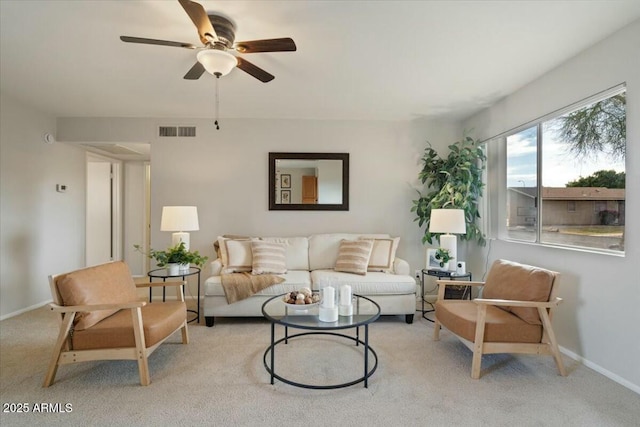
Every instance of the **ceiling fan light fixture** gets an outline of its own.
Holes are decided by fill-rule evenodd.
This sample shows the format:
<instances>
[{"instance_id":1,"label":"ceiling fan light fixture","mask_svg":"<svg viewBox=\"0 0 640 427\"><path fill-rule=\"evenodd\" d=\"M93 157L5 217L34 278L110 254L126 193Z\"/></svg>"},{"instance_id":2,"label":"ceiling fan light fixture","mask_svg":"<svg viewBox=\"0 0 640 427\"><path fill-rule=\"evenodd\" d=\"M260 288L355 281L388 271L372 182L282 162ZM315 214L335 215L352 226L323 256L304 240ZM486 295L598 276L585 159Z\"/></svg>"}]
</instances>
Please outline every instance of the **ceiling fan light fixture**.
<instances>
[{"instance_id":1,"label":"ceiling fan light fixture","mask_svg":"<svg viewBox=\"0 0 640 427\"><path fill-rule=\"evenodd\" d=\"M215 49L206 49L198 52L197 55L197 59L204 67L206 71L213 75L225 76L235 67L237 66L237 60L235 56L221 50Z\"/></svg>"}]
</instances>

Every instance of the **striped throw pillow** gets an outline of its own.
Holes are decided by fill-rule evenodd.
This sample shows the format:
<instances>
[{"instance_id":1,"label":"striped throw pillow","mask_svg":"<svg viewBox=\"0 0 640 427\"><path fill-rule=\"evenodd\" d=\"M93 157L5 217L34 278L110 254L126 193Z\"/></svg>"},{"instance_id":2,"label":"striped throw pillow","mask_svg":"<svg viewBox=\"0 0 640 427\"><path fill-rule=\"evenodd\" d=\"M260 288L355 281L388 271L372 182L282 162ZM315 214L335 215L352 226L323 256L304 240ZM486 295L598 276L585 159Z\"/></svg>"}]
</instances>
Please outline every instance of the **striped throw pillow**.
<instances>
[{"instance_id":1,"label":"striped throw pillow","mask_svg":"<svg viewBox=\"0 0 640 427\"><path fill-rule=\"evenodd\" d=\"M286 243L276 242L271 242L259 240L252 240L251 247L253 257L252 268L252 274L256 275L263 274L283 274L287 272L286 263Z\"/></svg>"},{"instance_id":2,"label":"striped throw pillow","mask_svg":"<svg viewBox=\"0 0 640 427\"><path fill-rule=\"evenodd\" d=\"M372 250L373 244L373 240L358 240L352 241L343 239L340 244L337 261L335 265L335 271L344 272L362 275L366 275L369 260Z\"/></svg>"}]
</instances>

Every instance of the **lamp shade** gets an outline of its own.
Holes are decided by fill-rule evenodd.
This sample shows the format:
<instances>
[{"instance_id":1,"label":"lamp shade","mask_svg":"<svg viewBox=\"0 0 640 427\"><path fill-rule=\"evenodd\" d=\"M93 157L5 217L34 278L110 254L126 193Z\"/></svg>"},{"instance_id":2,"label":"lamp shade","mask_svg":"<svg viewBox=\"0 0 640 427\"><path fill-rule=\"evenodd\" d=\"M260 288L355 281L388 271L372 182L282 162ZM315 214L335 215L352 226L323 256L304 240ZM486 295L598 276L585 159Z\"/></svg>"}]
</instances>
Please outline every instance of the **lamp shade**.
<instances>
[{"instance_id":1,"label":"lamp shade","mask_svg":"<svg viewBox=\"0 0 640 427\"><path fill-rule=\"evenodd\" d=\"M431 212L430 219L429 232L434 233L466 234L466 225L464 213L464 210L460 209L432 209Z\"/></svg>"},{"instance_id":2,"label":"lamp shade","mask_svg":"<svg viewBox=\"0 0 640 427\"><path fill-rule=\"evenodd\" d=\"M225 76L237 65L237 61L236 57L224 51L215 49L206 49L198 52L197 55L197 59L211 75L216 75Z\"/></svg>"},{"instance_id":3,"label":"lamp shade","mask_svg":"<svg viewBox=\"0 0 640 427\"><path fill-rule=\"evenodd\" d=\"M192 231L199 230L199 226L197 210L197 206L165 206L162 211L161 226L161 231Z\"/></svg>"}]
</instances>

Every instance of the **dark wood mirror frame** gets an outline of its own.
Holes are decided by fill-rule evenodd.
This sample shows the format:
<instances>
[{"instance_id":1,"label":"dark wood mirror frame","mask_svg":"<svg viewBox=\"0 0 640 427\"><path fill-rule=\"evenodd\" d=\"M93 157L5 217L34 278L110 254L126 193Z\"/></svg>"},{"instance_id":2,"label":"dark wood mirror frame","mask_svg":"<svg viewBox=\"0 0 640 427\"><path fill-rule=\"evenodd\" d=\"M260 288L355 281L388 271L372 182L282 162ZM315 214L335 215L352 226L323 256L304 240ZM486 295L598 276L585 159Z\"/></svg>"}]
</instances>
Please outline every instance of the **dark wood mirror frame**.
<instances>
[{"instance_id":1,"label":"dark wood mirror frame","mask_svg":"<svg viewBox=\"0 0 640 427\"><path fill-rule=\"evenodd\" d=\"M269 210L305 210L328 211L349 211L349 153L301 153L279 152L269 152L269 175L268 179L269 191ZM290 160L342 160L342 204L276 204L276 161L285 159Z\"/></svg>"}]
</instances>

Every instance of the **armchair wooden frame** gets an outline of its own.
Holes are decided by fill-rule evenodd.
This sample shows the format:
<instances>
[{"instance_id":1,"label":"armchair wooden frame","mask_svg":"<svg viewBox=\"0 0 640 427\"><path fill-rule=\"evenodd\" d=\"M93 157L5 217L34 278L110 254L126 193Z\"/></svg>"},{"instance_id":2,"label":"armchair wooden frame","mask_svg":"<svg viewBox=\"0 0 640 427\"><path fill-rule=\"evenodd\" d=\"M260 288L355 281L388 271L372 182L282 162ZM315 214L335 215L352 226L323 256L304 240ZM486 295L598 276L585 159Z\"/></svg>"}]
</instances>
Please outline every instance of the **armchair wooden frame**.
<instances>
[{"instance_id":1,"label":"armchair wooden frame","mask_svg":"<svg viewBox=\"0 0 640 427\"><path fill-rule=\"evenodd\" d=\"M187 325L186 314L184 323L177 328L160 341L149 347L145 345L141 308L147 304L145 301L113 304L99 304L72 306L62 306L62 299L56 285L57 275L50 275L49 281L54 302L49 304L50 309L54 312L59 314L60 328L57 340L44 382L42 387L49 387L54 381L59 366L63 365L96 360L137 360L141 386L150 385L150 377L148 363L148 358L158 346L179 329L181 329L183 344L188 344L189 340ZM84 350L73 350L72 345L71 334L75 318L77 313L114 309L131 311L135 341L135 347L127 348L107 348ZM184 302L183 288L186 282L179 280L151 283L147 277L133 280L137 288L165 286L173 286L176 290L176 296L178 300Z\"/></svg>"},{"instance_id":2,"label":"armchair wooden frame","mask_svg":"<svg viewBox=\"0 0 640 427\"><path fill-rule=\"evenodd\" d=\"M473 301L477 306L477 316L474 342L458 337L473 353L471 377L477 380L480 376L482 354L511 353L549 355L553 356L560 375L567 376L551 322L553 310L562 302L562 298L556 297L557 285L553 285L549 302L520 301L499 299L474 299ZM543 335L540 343L489 342L484 342L485 322L488 305L498 306L525 307L537 308L543 327ZM449 280L438 280L438 300L443 300L446 286L460 285L460 283ZM441 325L436 315L434 323L434 331L433 340L438 342ZM464 285L475 286L484 286L484 282L472 281L474 282L464 282ZM557 282L557 272L553 282Z\"/></svg>"}]
</instances>

